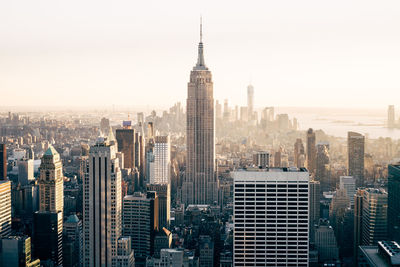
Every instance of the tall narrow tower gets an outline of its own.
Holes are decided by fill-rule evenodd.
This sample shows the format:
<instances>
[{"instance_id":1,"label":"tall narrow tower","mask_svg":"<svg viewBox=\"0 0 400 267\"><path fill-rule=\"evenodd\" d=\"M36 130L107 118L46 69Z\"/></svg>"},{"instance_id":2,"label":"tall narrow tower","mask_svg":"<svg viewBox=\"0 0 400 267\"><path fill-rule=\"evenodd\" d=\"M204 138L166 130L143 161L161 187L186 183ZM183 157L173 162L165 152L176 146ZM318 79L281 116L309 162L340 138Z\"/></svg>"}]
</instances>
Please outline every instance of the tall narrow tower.
<instances>
[{"instance_id":1,"label":"tall narrow tower","mask_svg":"<svg viewBox=\"0 0 400 267\"><path fill-rule=\"evenodd\" d=\"M55 149L51 144L43 156L42 161L40 166L39 189L39 210L42 212L46 211L53 212L63 212L63 203L64 199L63 192L63 183L62 164L59 153Z\"/></svg>"},{"instance_id":2,"label":"tall narrow tower","mask_svg":"<svg viewBox=\"0 0 400 267\"><path fill-rule=\"evenodd\" d=\"M200 42L198 48L198 58L197 63L191 72L188 87L187 110L187 157L186 178L183 184L182 191L182 196L184 204L210 204L217 200L217 189L218 185L215 174L214 133L214 108L213 89L212 74L206 66L204 60L202 36L202 24L200 24Z\"/></svg>"},{"instance_id":3,"label":"tall narrow tower","mask_svg":"<svg viewBox=\"0 0 400 267\"><path fill-rule=\"evenodd\" d=\"M253 119L254 111L254 87L250 84L247 88L247 101L248 115L248 119L251 120Z\"/></svg>"}]
</instances>

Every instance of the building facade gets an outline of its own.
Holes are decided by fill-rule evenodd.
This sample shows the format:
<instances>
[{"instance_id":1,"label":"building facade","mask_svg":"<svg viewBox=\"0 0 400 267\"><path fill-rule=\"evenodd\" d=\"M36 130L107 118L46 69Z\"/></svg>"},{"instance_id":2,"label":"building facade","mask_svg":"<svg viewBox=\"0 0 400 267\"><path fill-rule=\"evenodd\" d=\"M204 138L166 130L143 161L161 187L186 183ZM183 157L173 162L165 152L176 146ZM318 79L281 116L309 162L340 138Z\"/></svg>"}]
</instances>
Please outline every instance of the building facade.
<instances>
[{"instance_id":1,"label":"building facade","mask_svg":"<svg viewBox=\"0 0 400 267\"><path fill-rule=\"evenodd\" d=\"M400 163L396 164L392 164L388 166L388 236L394 240L400 243Z\"/></svg>"},{"instance_id":2,"label":"building facade","mask_svg":"<svg viewBox=\"0 0 400 267\"><path fill-rule=\"evenodd\" d=\"M116 156L117 149L115 140L111 133L108 137L99 137L95 145L90 148L89 157L87 161L86 170L83 183L83 190L84 194L83 201L83 266L116 266L117 246L117 241L121 237L122 229L122 201L121 196L122 192L121 185L121 173L118 160Z\"/></svg>"},{"instance_id":3,"label":"building facade","mask_svg":"<svg viewBox=\"0 0 400 267\"><path fill-rule=\"evenodd\" d=\"M356 180L356 187L360 187L364 186L364 157L365 141L365 137L359 133L353 132L348 132L348 175L353 176Z\"/></svg>"},{"instance_id":4,"label":"building facade","mask_svg":"<svg viewBox=\"0 0 400 267\"><path fill-rule=\"evenodd\" d=\"M201 37L198 49L198 60L196 65L191 72L188 87L186 131L187 144L186 175L182 188L182 193L183 203L188 204L211 204L218 199L218 184L215 173L215 150L214 109L213 88L212 75L210 70L206 67L204 59L202 38Z\"/></svg>"},{"instance_id":5,"label":"building facade","mask_svg":"<svg viewBox=\"0 0 400 267\"><path fill-rule=\"evenodd\" d=\"M6 237L10 235L11 233L11 181L7 180L0 180L0 204L1 202L0 209L0 237Z\"/></svg>"},{"instance_id":6,"label":"building facade","mask_svg":"<svg viewBox=\"0 0 400 267\"><path fill-rule=\"evenodd\" d=\"M272 168L268 169L258 169L233 172L232 176L234 180L234 239L233 258L234 266L254 266L281 265L308 266L309 248L308 249L309 235L309 174L306 169Z\"/></svg>"}]
</instances>

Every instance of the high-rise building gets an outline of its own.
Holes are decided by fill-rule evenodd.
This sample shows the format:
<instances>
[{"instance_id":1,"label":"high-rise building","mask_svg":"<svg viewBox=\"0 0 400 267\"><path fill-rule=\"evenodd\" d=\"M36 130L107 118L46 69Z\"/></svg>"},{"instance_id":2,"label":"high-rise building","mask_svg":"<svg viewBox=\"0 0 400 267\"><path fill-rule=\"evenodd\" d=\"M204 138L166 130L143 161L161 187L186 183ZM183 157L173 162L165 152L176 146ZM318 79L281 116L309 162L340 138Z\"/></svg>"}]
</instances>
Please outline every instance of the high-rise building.
<instances>
[{"instance_id":1,"label":"high-rise building","mask_svg":"<svg viewBox=\"0 0 400 267\"><path fill-rule=\"evenodd\" d=\"M318 256L319 262L323 263L329 261L335 261L339 259L339 250L333 228L330 226L329 221L321 219L318 224L315 228L315 244L318 251Z\"/></svg>"},{"instance_id":2,"label":"high-rise building","mask_svg":"<svg viewBox=\"0 0 400 267\"><path fill-rule=\"evenodd\" d=\"M8 237L0 238L0 266L5 266L24 267L29 266L32 261L31 238L27 236L10 236Z\"/></svg>"},{"instance_id":3,"label":"high-rise building","mask_svg":"<svg viewBox=\"0 0 400 267\"><path fill-rule=\"evenodd\" d=\"M65 239L71 244L72 248L72 258L70 262L70 266L82 266L83 261L83 246L82 248L83 240L82 223L79 219L75 214L71 214L64 223L63 227L63 231ZM64 261L67 266L65 257L64 256Z\"/></svg>"},{"instance_id":4,"label":"high-rise building","mask_svg":"<svg viewBox=\"0 0 400 267\"><path fill-rule=\"evenodd\" d=\"M354 196L356 192L355 181L355 179L351 176L340 176L339 187L341 189L345 189L350 202L350 207L354 207Z\"/></svg>"},{"instance_id":5,"label":"high-rise building","mask_svg":"<svg viewBox=\"0 0 400 267\"><path fill-rule=\"evenodd\" d=\"M216 100L215 108L216 110L215 115L216 113L216 119L222 119L222 105L218 102L220 101Z\"/></svg>"},{"instance_id":6,"label":"high-rise building","mask_svg":"<svg viewBox=\"0 0 400 267\"><path fill-rule=\"evenodd\" d=\"M6 180L7 178L7 152L6 145L4 144L0 144L0 180Z\"/></svg>"},{"instance_id":7,"label":"high-rise building","mask_svg":"<svg viewBox=\"0 0 400 267\"><path fill-rule=\"evenodd\" d=\"M307 148L307 168L310 173L315 173L316 165L316 139L315 132L310 127L307 132L307 144L306 142Z\"/></svg>"},{"instance_id":8,"label":"high-rise building","mask_svg":"<svg viewBox=\"0 0 400 267\"><path fill-rule=\"evenodd\" d=\"M211 238L210 236L200 236L199 239L199 267L207 267L214 266L214 243Z\"/></svg>"},{"instance_id":9,"label":"high-rise building","mask_svg":"<svg viewBox=\"0 0 400 267\"><path fill-rule=\"evenodd\" d=\"M153 191L157 193L158 203L158 213L159 225L159 229L162 229L164 227L169 228L170 224L170 220L171 200L171 188L170 184L148 184L147 187L147 191Z\"/></svg>"},{"instance_id":10,"label":"high-rise building","mask_svg":"<svg viewBox=\"0 0 400 267\"><path fill-rule=\"evenodd\" d=\"M94 146L91 146L83 183L83 247L83 266L116 266L117 246L117 241L121 237L122 229L122 200L121 173L118 160L116 156L117 149L114 136L110 130L109 137L99 137Z\"/></svg>"},{"instance_id":11,"label":"high-rise building","mask_svg":"<svg viewBox=\"0 0 400 267\"><path fill-rule=\"evenodd\" d=\"M132 248L134 251L136 261L142 261L153 254L154 250L154 239L155 233L158 229L158 200L157 193L148 191L147 195L137 192L133 195L128 195L124 197L123 204L123 230L124 236L131 236Z\"/></svg>"},{"instance_id":12,"label":"high-rise building","mask_svg":"<svg viewBox=\"0 0 400 267\"><path fill-rule=\"evenodd\" d=\"M309 250L308 246L309 238L309 174L306 169L279 168L261 169L249 169L245 171L239 171L231 173L234 180L234 239L233 258L234 266L276 266L280 265L289 266L308 266Z\"/></svg>"},{"instance_id":13,"label":"high-rise building","mask_svg":"<svg viewBox=\"0 0 400 267\"><path fill-rule=\"evenodd\" d=\"M213 82L211 73L205 64L203 50L202 31L200 31L200 41L198 49L198 60L196 65L191 72L188 87L187 110L187 158L186 175L182 190L182 196L184 204L211 204L218 200L218 184L215 172L214 116Z\"/></svg>"},{"instance_id":14,"label":"high-rise building","mask_svg":"<svg viewBox=\"0 0 400 267\"><path fill-rule=\"evenodd\" d=\"M254 87L250 84L247 88L247 98L248 118L249 120L253 120L254 114Z\"/></svg>"},{"instance_id":15,"label":"high-rise building","mask_svg":"<svg viewBox=\"0 0 400 267\"><path fill-rule=\"evenodd\" d=\"M358 248L362 243L362 236L363 214L363 203L364 195L366 190L363 188L358 188L354 197L354 236L353 241L354 239L354 246L353 253L355 261L355 264L357 264L357 260Z\"/></svg>"},{"instance_id":16,"label":"high-rise building","mask_svg":"<svg viewBox=\"0 0 400 267\"><path fill-rule=\"evenodd\" d=\"M117 252L116 263L116 267L133 267L135 266L135 262L134 253L131 247L131 237L127 236L129 237L122 237L118 239L117 244Z\"/></svg>"},{"instance_id":17,"label":"high-rise building","mask_svg":"<svg viewBox=\"0 0 400 267\"><path fill-rule=\"evenodd\" d=\"M11 233L11 181L7 180L0 180L0 233L0 237L6 237L10 235Z\"/></svg>"},{"instance_id":18,"label":"high-rise building","mask_svg":"<svg viewBox=\"0 0 400 267\"><path fill-rule=\"evenodd\" d=\"M116 137L118 145L118 151L123 153L124 157L124 167L127 168L134 168L135 166L135 146L136 140L135 129L131 129L130 126L124 126L124 128L122 129L117 129L116 132Z\"/></svg>"},{"instance_id":19,"label":"high-rise building","mask_svg":"<svg viewBox=\"0 0 400 267\"><path fill-rule=\"evenodd\" d=\"M363 198L362 225L362 245L376 245L378 241L386 240L387 236L387 204L388 196L386 192L382 189L374 189L370 188L366 189Z\"/></svg>"},{"instance_id":20,"label":"high-rise building","mask_svg":"<svg viewBox=\"0 0 400 267\"><path fill-rule=\"evenodd\" d=\"M320 215L320 183L319 181L311 180L309 184L309 204L310 206L309 217L310 241L314 241L315 224L316 225L319 223Z\"/></svg>"},{"instance_id":21,"label":"high-rise building","mask_svg":"<svg viewBox=\"0 0 400 267\"><path fill-rule=\"evenodd\" d=\"M387 124L388 128L394 128L396 123L395 118L395 109L394 105L389 105L388 108L388 115Z\"/></svg>"},{"instance_id":22,"label":"high-rise building","mask_svg":"<svg viewBox=\"0 0 400 267\"><path fill-rule=\"evenodd\" d=\"M50 145L46 152L44 154L41 161L40 170L40 174L38 183L39 185L39 211L44 212L44 211L57 212L59 211L63 212L64 200L63 176L62 169L62 164L59 153Z\"/></svg>"},{"instance_id":23,"label":"high-rise building","mask_svg":"<svg viewBox=\"0 0 400 267\"><path fill-rule=\"evenodd\" d=\"M393 240L400 242L400 163L395 164L388 165L388 236Z\"/></svg>"},{"instance_id":24,"label":"high-rise building","mask_svg":"<svg viewBox=\"0 0 400 267\"><path fill-rule=\"evenodd\" d=\"M34 213L33 220L33 237L32 235L34 256L42 261L51 261L54 266L63 266L63 242L62 238L63 230L63 216L62 211L39 211Z\"/></svg>"},{"instance_id":25,"label":"high-rise building","mask_svg":"<svg viewBox=\"0 0 400 267\"><path fill-rule=\"evenodd\" d=\"M359 133L353 132L348 132L348 175L353 176L356 180L356 186L361 188L364 184L364 155L365 137Z\"/></svg>"},{"instance_id":26,"label":"high-rise building","mask_svg":"<svg viewBox=\"0 0 400 267\"><path fill-rule=\"evenodd\" d=\"M315 179L321 182L321 190L322 192L326 191L330 191L330 168L329 143L325 142L321 142L317 144L316 148L317 152L316 156L316 160Z\"/></svg>"},{"instance_id":27,"label":"high-rise building","mask_svg":"<svg viewBox=\"0 0 400 267\"><path fill-rule=\"evenodd\" d=\"M18 162L18 182L22 185L20 186L24 186L28 184L32 181L34 180L34 161L31 159L23 159L19 161Z\"/></svg>"},{"instance_id":28,"label":"high-rise building","mask_svg":"<svg viewBox=\"0 0 400 267\"><path fill-rule=\"evenodd\" d=\"M294 166L298 168L305 167L304 165L305 161L305 151L303 143L301 138L297 138L295 143L294 146Z\"/></svg>"},{"instance_id":29,"label":"high-rise building","mask_svg":"<svg viewBox=\"0 0 400 267\"><path fill-rule=\"evenodd\" d=\"M263 168L267 168L270 167L270 153L266 151L261 151L253 154L253 164L257 167Z\"/></svg>"},{"instance_id":30,"label":"high-rise building","mask_svg":"<svg viewBox=\"0 0 400 267\"><path fill-rule=\"evenodd\" d=\"M150 169L150 184L166 184L170 183L170 143L169 136L156 136L153 151L154 157L154 161L149 164L151 164Z\"/></svg>"}]
</instances>

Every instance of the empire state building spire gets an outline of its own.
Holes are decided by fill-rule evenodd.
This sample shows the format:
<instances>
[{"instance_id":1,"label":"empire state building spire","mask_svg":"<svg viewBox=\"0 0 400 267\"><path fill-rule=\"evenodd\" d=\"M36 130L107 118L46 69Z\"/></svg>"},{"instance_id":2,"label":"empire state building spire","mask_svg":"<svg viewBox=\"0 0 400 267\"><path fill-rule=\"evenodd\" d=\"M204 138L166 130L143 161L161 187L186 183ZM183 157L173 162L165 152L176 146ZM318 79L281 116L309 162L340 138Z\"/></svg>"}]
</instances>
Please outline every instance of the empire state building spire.
<instances>
[{"instance_id":1,"label":"empire state building spire","mask_svg":"<svg viewBox=\"0 0 400 267\"><path fill-rule=\"evenodd\" d=\"M209 69L205 66L204 55L203 49L202 34L202 18L200 18L200 40L198 48L198 58L196 66L195 65L194 70L207 70Z\"/></svg>"}]
</instances>

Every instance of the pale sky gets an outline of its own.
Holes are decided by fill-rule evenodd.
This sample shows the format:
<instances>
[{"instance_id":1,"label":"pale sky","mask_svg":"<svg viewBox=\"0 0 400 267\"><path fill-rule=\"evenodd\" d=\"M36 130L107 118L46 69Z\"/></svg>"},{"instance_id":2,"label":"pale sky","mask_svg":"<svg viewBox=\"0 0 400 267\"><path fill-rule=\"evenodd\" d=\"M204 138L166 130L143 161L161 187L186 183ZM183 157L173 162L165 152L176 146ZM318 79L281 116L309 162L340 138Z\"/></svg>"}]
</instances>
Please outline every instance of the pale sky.
<instances>
[{"instance_id":1,"label":"pale sky","mask_svg":"<svg viewBox=\"0 0 400 267\"><path fill-rule=\"evenodd\" d=\"M203 16L205 60L213 74L215 99L229 99L231 104L246 105L246 87L251 80L255 89L255 103L257 107L276 106L385 107L389 104L400 105L400 0L379 1L319 0L265 1L234 1L230 0L178 1L109 1L14 0L0 2L0 106L109 106L113 105L134 106L158 106L167 107L178 101L185 101L190 71L196 62L199 33L199 16Z\"/></svg>"}]
</instances>

